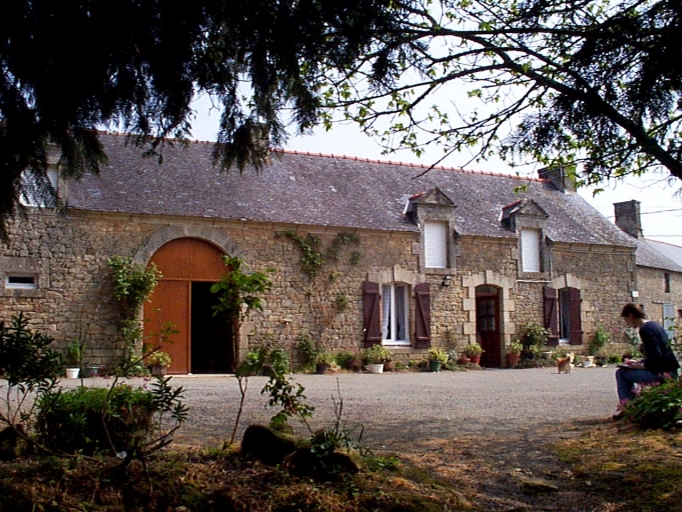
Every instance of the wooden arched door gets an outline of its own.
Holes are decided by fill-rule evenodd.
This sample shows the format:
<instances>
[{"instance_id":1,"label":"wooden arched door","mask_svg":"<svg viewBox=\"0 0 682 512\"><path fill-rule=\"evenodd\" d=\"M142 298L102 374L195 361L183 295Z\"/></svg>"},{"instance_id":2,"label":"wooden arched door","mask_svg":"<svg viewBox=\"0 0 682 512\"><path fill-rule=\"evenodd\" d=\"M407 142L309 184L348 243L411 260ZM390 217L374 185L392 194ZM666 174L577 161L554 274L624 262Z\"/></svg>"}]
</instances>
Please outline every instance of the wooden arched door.
<instances>
[{"instance_id":1,"label":"wooden arched door","mask_svg":"<svg viewBox=\"0 0 682 512\"><path fill-rule=\"evenodd\" d=\"M172 343L163 345L163 350L169 353L173 359L168 373L227 373L233 371L235 363L233 344L234 335L233 328L222 316L213 316L212 306L216 302L209 289L227 270L220 250L206 241L193 238L182 238L170 241L157 250L150 261L157 265L163 275L150 298L151 302L144 304L144 333L149 343L159 344L159 331L164 322L173 322L179 332L171 337Z\"/></svg>"}]
</instances>

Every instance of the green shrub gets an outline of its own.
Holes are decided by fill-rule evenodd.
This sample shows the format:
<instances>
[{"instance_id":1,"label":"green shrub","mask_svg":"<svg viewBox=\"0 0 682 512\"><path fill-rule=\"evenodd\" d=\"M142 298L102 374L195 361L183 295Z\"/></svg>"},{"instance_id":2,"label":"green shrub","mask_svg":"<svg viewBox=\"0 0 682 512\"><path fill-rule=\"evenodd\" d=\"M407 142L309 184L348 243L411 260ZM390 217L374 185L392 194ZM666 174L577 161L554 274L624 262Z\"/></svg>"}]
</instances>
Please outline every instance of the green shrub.
<instances>
[{"instance_id":1,"label":"green shrub","mask_svg":"<svg viewBox=\"0 0 682 512\"><path fill-rule=\"evenodd\" d=\"M301 356L301 365L302 369L309 369L313 368L319 352L319 350L316 344L310 335L306 333L302 333L296 343L296 346Z\"/></svg>"},{"instance_id":2,"label":"green shrub","mask_svg":"<svg viewBox=\"0 0 682 512\"><path fill-rule=\"evenodd\" d=\"M0 378L6 379L10 387L22 385L29 391L39 388L43 389L52 386L57 379L63 374L63 360L61 355L50 348L53 339L41 333L31 331L28 327L28 320L20 313L12 318L9 324L0 320Z\"/></svg>"},{"instance_id":3,"label":"green shrub","mask_svg":"<svg viewBox=\"0 0 682 512\"><path fill-rule=\"evenodd\" d=\"M31 440L36 408L36 402L40 397L54 389L58 380L64 374L62 355L49 348L53 340L47 336L29 329L27 320L21 313L12 318L8 324L0 320L0 378L6 379L6 383L0 387L5 398L0 401L0 432L6 426L22 436L28 435ZM7 447L9 452L17 454L27 447L23 441L12 447L11 441Z\"/></svg>"},{"instance_id":4,"label":"green shrub","mask_svg":"<svg viewBox=\"0 0 682 512\"><path fill-rule=\"evenodd\" d=\"M116 386L111 393L105 388L89 388L81 387L67 391L60 390L43 395L40 400L37 421L38 436L44 446L56 452L74 453L79 452L89 455L99 452L107 452L110 448L109 437L118 451L125 451L131 445L132 437L137 431L148 429L153 407L151 394L142 390L134 390L128 386Z\"/></svg>"},{"instance_id":5,"label":"green shrub","mask_svg":"<svg viewBox=\"0 0 682 512\"><path fill-rule=\"evenodd\" d=\"M530 322L523 325L521 329L521 342L524 348L521 356L525 359L534 359L543 349L547 342L548 338L551 333L550 330L542 327L536 323Z\"/></svg>"},{"instance_id":6,"label":"green shrub","mask_svg":"<svg viewBox=\"0 0 682 512\"><path fill-rule=\"evenodd\" d=\"M264 375L268 376L273 372L278 375L283 375L289 372L290 368L288 355L283 349L266 345L250 349L245 359L240 365L240 373L243 375Z\"/></svg>"},{"instance_id":7,"label":"green shrub","mask_svg":"<svg viewBox=\"0 0 682 512\"><path fill-rule=\"evenodd\" d=\"M464 346L461 351L463 353L469 357L476 356L480 356L484 351L479 343L475 342Z\"/></svg>"},{"instance_id":8,"label":"green shrub","mask_svg":"<svg viewBox=\"0 0 682 512\"><path fill-rule=\"evenodd\" d=\"M370 347L365 349L362 356L363 364L379 364L391 361L393 356L392 352L385 347L381 344L375 344Z\"/></svg>"},{"instance_id":9,"label":"green shrub","mask_svg":"<svg viewBox=\"0 0 682 512\"><path fill-rule=\"evenodd\" d=\"M351 368L353 362L356 358L356 356L353 352L346 350L339 350L335 355L335 360L337 365L341 368L347 370Z\"/></svg>"},{"instance_id":10,"label":"green shrub","mask_svg":"<svg viewBox=\"0 0 682 512\"><path fill-rule=\"evenodd\" d=\"M449 358L447 353L443 349L439 348L431 348L428 352L428 357L429 361L435 361L439 362L443 364L447 363Z\"/></svg>"},{"instance_id":11,"label":"green shrub","mask_svg":"<svg viewBox=\"0 0 682 512\"><path fill-rule=\"evenodd\" d=\"M588 355L596 355L601 352L601 351L606 344L610 342L610 336L608 332L600 324L595 332L590 342L588 349Z\"/></svg>"},{"instance_id":12,"label":"green shrub","mask_svg":"<svg viewBox=\"0 0 682 512\"><path fill-rule=\"evenodd\" d=\"M97 453L123 454L133 457L154 449L154 445L168 437L177 427L162 431L161 415L168 412L172 423L178 425L186 419L187 409L181 402L182 388L171 388L168 384L169 378L156 380L152 390L134 389L127 385L117 385L108 389L80 387L69 391L58 390L46 393L39 397L36 426L39 442L48 449L58 453L81 453L89 455Z\"/></svg>"},{"instance_id":13,"label":"green shrub","mask_svg":"<svg viewBox=\"0 0 682 512\"><path fill-rule=\"evenodd\" d=\"M114 256L108 260L114 286L114 296L122 305L125 311L124 315L129 318L132 318L152 292L161 276L161 273L154 263L147 265L136 263L129 257Z\"/></svg>"},{"instance_id":14,"label":"green shrub","mask_svg":"<svg viewBox=\"0 0 682 512\"><path fill-rule=\"evenodd\" d=\"M678 380L669 380L660 385L645 386L638 395L624 406L624 415L626 419L635 423L646 429L669 429L675 426L677 422L682 420L682 382Z\"/></svg>"},{"instance_id":15,"label":"green shrub","mask_svg":"<svg viewBox=\"0 0 682 512\"><path fill-rule=\"evenodd\" d=\"M609 364L616 364L622 362L622 359L620 355L616 354L609 354L607 357L607 361L605 361Z\"/></svg>"}]
</instances>

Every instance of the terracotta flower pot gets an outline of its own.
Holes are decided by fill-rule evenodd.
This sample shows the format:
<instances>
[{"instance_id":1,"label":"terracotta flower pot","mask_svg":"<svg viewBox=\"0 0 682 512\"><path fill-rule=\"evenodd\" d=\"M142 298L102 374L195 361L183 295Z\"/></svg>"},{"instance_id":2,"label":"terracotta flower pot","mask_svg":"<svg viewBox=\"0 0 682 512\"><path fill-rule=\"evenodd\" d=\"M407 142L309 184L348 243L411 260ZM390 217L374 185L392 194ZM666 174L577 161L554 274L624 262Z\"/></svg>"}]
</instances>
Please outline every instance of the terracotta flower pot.
<instances>
[{"instance_id":1,"label":"terracotta flower pot","mask_svg":"<svg viewBox=\"0 0 682 512\"><path fill-rule=\"evenodd\" d=\"M477 364L477 366L480 362L481 356L479 355L473 355L469 357L472 364Z\"/></svg>"},{"instance_id":2,"label":"terracotta flower pot","mask_svg":"<svg viewBox=\"0 0 682 512\"><path fill-rule=\"evenodd\" d=\"M457 361L459 365L460 364L469 364L471 361L469 357L465 355L460 355Z\"/></svg>"},{"instance_id":3,"label":"terracotta flower pot","mask_svg":"<svg viewBox=\"0 0 682 512\"><path fill-rule=\"evenodd\" d=\"M515 366L518 364L520 357L520 353L508 353L507 356L508 365L511 367Z\"/></svg>"}]
</instances>

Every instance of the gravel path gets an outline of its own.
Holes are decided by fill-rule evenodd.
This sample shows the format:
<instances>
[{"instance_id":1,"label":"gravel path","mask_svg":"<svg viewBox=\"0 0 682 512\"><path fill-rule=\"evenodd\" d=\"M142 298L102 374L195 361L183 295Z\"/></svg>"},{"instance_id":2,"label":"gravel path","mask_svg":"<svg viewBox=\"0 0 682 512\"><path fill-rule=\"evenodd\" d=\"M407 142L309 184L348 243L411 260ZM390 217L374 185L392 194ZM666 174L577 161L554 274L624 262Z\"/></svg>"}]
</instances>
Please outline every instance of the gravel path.
<instances>
[{"instance_id":1,"label":"gravel path","mask_svg":"<svg viewBox=\"0 0 682 512\"><path fill-rule=\"evenodd\" d=\"M304 386L308 402L316 408L311 425L314 429L332 425L334 418L333 396L338 398L337 384L343 401L343 421L349 427L362 424L364 428L363 443L370 448L392 450L429 439L447 439L472 435L479 437L521 436L528 441L536 441L539 436L570 434L577 424L590 424L608 418L615 410L616 400L614 368L576 368L569 374L558 374L555 368L428 373L409 373L310 375L296 374L291 377ZM239 392L236 379L231 376L175 376L171 383L185 387L186 404L191 408L190 417L177 436L178 444L192 446L217 446L230 437L238 408ZM248 393L237 439L250 423L266 423L275 412L266 407L268 397L259 393L267 379L263 377L250 377L248 384ZM107 379L85 379L86 385L107 385ZM66 386L71 387L80 381L64 381ZM131 384L139 383L139 379L132 379Z\"/></svg>"}]
</instances>

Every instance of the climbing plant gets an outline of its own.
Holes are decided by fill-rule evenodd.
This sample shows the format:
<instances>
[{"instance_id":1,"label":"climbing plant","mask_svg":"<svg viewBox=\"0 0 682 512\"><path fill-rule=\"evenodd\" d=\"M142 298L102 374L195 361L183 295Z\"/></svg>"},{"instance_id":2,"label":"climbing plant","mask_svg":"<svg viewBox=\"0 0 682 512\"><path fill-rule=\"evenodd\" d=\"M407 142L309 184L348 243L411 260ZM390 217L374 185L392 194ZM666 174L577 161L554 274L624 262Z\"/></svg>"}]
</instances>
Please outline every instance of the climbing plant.
<instances>
[{"instance_id":1,"label":"climbing plant","mask_svg":"<svg viewBox=\"0 0 682 512\"><path fill-rule=\"evenodd\" d=\"M148 266L134 263L130 257L113 256L108 261L112 276L114 287L114 296L122 305L125 312L125 316L129 318L138 313L141 306L148 298L162 276L162 274L154 263L150 263Z\"/></svg>"},{"instance_id":2,"label":"climbing plant","mask_svg":"<svg viewBox=\"0 0 682 512\"><path fill-rule=\"evenodd\" d=\"M301 253L299 263L301 271L309 278L300 283L300 289L307 302L311 320L310 333L314 339L316 351L328 351L331 347L327 346L325 334L335 317L346 310L349 304L349 296L343 288L345 283L341 276L360 261L363 255L357 248L361 242L360 238L356 233L344 232L337 233L325 246L322 239L312 234L300 234L292 229L276 235L291 240Z\"/></svg>"},{"instance_id":3,"label":"climbing plant","mask_svg":"<svg viewBox=\"0 0 682 512\"><path fill-rule=\"evenodd\" d=\"M121 342L123 354L116 365L117 372L123 374L133 374L146 372L141 357L143 330L139 317L140 309L144 303L149 297L162 275L160 271L154 263L146 265L134 263L131 257L114 256L107 260L109 265L114 289L113 294L121 306L121 319L119 327L119 335Z\"/></svg>"},{"instance_id":4,"label":"climbing plant","mask_svg":"<svg viewBox=\"0 0 682 512\"><path fill-rule=\"evenodd\" d=\"M263 272L243 272L244 262L240 257L223 256L224 262L228 270L219 280L211 286L210 291L216 295L218 303L213 306L214 314L222 313L231 320L241 321L253 309L262 310L261 295L271 289L272 283L268 275L276 271L269 267Z\"/></svg>"}]
</instances>

